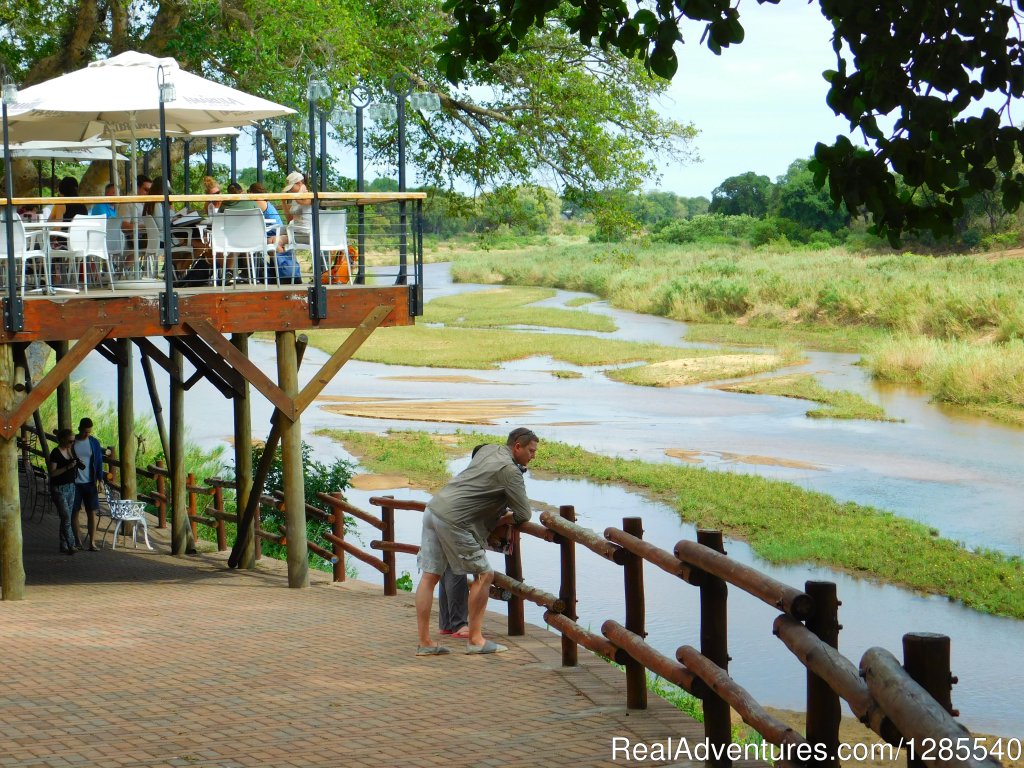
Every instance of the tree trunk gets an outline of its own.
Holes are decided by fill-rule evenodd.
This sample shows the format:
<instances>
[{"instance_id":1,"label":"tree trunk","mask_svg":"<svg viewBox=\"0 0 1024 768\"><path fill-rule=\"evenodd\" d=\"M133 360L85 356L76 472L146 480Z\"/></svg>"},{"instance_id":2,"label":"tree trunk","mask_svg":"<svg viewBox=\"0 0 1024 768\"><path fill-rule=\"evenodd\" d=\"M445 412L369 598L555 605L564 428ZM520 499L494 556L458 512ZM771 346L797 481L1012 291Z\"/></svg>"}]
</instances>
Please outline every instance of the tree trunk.
<instances>
[{"instance_id":1,"label":"tree trunk","mask_svg":"<svg viewBox=\"0 0 1024 768\"><path fill-rule=\"evenodd\" d=\"M25 576L23 561L23 547L18 470L18 454L16 436L9 438L0 437L0 576L3 600L20 600L24 598ZM15 368L13 356L13 347L9 344L0 344L0 411L10 413L16 408L21 397L15 390Z\"/></svg>"}]
</instances>

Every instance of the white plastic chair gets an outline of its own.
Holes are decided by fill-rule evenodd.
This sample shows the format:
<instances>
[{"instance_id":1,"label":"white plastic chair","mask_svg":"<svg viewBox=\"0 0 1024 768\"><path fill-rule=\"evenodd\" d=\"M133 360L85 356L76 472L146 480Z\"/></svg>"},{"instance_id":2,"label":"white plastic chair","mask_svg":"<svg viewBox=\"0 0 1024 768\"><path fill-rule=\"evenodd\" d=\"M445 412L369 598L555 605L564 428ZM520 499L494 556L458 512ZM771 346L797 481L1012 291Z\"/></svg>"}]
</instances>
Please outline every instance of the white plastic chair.
<instances>
[{"instance_id":1,"label":"white plastic chair","mask_svg":"<svg viewBox=\"0 0 1024 768\"><path fill-rule=\"evenodd\" d=\"M144 541L147 548L153 550L148 537L148 526L145 513L145 503L141 501L127 500L116 498L117 494L108 484L104 483L106 509L101 505L98 515L109 517L101 542L105 540L112 524L114 525L112 544L112 549L116 549L117 537L124 523L128 522L133 523L133 546L137 548L137 529L141 525L144 535Z\"/></svg>"},{"instance_id":2,"label":"white plastic chair","mask_svg":"<svg viewBox=\"0 0 1024 768\"><path fill-rule=\"evenodd\" d=\"M111 259L122 265L126 244L126 239L123 231L121 227L121 219L114 217L107 217L106 226L107 251Z\"/></svg>"},{"instance_id":3,"label":"white plastic chair","mask_svg":"<svg viewBox=\"0 0 1024 768\"><path fill-rule=\"evenodd\" d=\"M141 222L146 233L146 244L145 257L150 267L148 276L158 276L156 268L164 254L162 228L156 217L151 215L141 217ZM171 250L173 263L175 255L186 255L190 265L194 258L194 250L191 245L191 230L186 229L176 230L172 228L172 243ZM185 243L180 243L175 240L179 235L185 239Z\"/></svg>"},{"instance_id":4,"label":"white plastic chair","mask_svg":"<svg viewBox=\"0 0 1024 768\"><path fill-rule=\"evenodd\" d=\"M257 272L256 255L261 254L263 263L264 284L267 284L267 269L268 255L277 249L273 244L268 243L263 213L257 208L237 210L228 210L218 216L223 217L225 262L225 274L226 276L227 253L244 253L247 257L250 278L255 282Z\"/></svg>"},{"instance_id":5,"label":"white plastic chair","mask_svg":"<svg viewBox=\"0 0 1024 768\"><path fill-rule=\"evenodd\" d=\"M329 253L340 250L348 262L347 219L347 211L343 209L336 210L319 210L319 231L321 258L324 273L328 274L328 283L332 280L330 273L331 261ZM295 250L305 250L310 252L312 260L312 236L309 230L293 221L288 226L288 248ZM349 282L352 282L352 266L349 262Z\"/></svg>"},{"instance_id":6,"label":"white plastic chair","mask_svg":"<svg viewBox=\"0 0 1024 768\"><path fill-rule=\"evenodd\" d=\"M72 219L68 227L68 251L74 264L81 259L84 292L88 291L89 260L94 259L107 267L111 290L115 289L112 263L107 248L107 217L102 215L95 216L79 215ZM102 271L98 269L97 274L98 278L102 278ZM77 276L77 266L72 269Z\"/></svg>"},{"instance_id":7,"label":"white plastic chair","mask_svg":"<svg viewBox=\"0 0 1024 768\"><path fill-rule=\"evenodd\" d=\"M45 252L41 250L33 250L30 246L30 240L26 233L22 220L16 214L12 222L13 226L14 259L21 262L21 294L24 298L27 269L27 265L30 260L38 260L38 265L34 268L34 273L37 289L40 285L40 276L45 266ZM4 263L7 258L6 218L0 217L0 264ZM5 269L2 275L6 275Z\"/></svg>"}]
</instances>

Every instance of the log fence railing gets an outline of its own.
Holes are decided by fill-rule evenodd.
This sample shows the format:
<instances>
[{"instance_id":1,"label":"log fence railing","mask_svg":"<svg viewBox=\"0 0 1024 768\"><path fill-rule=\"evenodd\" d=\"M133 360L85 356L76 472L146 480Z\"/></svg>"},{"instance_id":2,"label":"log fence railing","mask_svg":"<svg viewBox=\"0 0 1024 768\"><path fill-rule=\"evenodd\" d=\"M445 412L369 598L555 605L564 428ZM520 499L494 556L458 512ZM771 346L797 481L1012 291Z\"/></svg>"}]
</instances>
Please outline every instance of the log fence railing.
<instances>
[{"instance_id":1,"label":"log fence railing","mask_svg":"<svg viewBox=\"0 0 1024 768\"><path fill-rule=\"evenodd\" d=\"M508 603L508 635L525 635L525 601L541 606L546 624L561 634L563 667L578 664L578 645L625 667L627 709L647 708L647 670L702 700L705 735L713 750L709 763L717 768L730 765L731 710L769 743L784 750L781 762L837 767L842 700L862 723L891 745L936 743L976 745L971 750L949 749L936 765L976 768L1001 765L994 757L976 748L977 742L955 718L959 714L951 705L950 638L928 633L908 633L903 638L903 665L887 649L871 648L863 654L858 666L837 651L839 630L836 585L830 582L808 581L801 591L726 556L720 531L698 530L697 541L680 540L670 552L644 540L641 518L624 517L622 528L609 527L601 534L576 523L573 506L561 506L558 513L542 512L538 521L516 525L513 532L557 545L561 578L556 595L524 581L519 543L505 557L505 572L495 572L491 595ZM727 602L729 586L740 589L779 611L771 631L806 668L807 685L805 737L772 715L728 674ZM395 541L395 511L424 512L425 502L382 497L370 497L370 504L380 508L379 516L354 506L338 492L316 494L330 511L306 504L306 515L332 526L324 535L331 549L309 542L309 550L333 565L333 581L346 581L345 556L351 556L383 574L385 596L397 595L396 553L417 554L418 545ZM700 590L700 650L683 644L671 659L646 642L643 570L647 563ZM598 635L577 623L576 545L584 547L624 570L625 623L607 619ZM227 550L225 524L237 518L224 509L224 490L235 486L232 481L209 477L201 487L191 474L187 480L189 519L195 535L200 524L215 529L219 551ZM166 525L168 470L159 462L136 471L155 480L156 491L139 496L155 507L160 526ZM345 516L355 517L381 533L368 544L381 558L363 550L346 538ZM285 545L287 532L263 531L258 514L255 521L257 553L261 539ZM282 495L261 497L259 506L283 509ZM110 449L104 451L111 481L120 465ZM24 441L22 450L40 456L44 451ZM198 497L213 497L199 514Z\"/></svg>"},{"instance_id":2,"label":"log fence railing","mask_svg":"<svg viewBox=\"0 0 1024 768\"><path fill-rule=\"evenodd\" d=\"M890 745L926 742L973 746L968 755L961 749L935 764L976 768L999 765L956 720L949 693L956 680L949 672L949 637L913 632L903 637L903 664L883 648L870 648L857 666L837 651L839 629L836 584L809 580L800 591L726 555L720 531L698 530L697 541L681 540L669 551L644 540L641 518L624 517L622 528L609 527L602 534L576 524L574 507L562 506L557 513L542 511L538 523L530 522L515 527L516 532L558 545L561 578L556 595L524 581L519 545L505 559L505 573L495 572L492 596L508 601L508 635L525 635L524 607L526 600L543 608L545 622L562 636L562 666L576 666L579 645L626 668L626 708L643 710L647 705L647 670L697 697L703 704L705 735L712 747L719 746L708 763L717 767L731 765L732 711L776 749L782 763L837 767L842 700L858 719ZM729 674L727 611L729 586L740 589L780 612L770 630L806 668L807 684L805 736L772 715ZM683 644L672 659L646 642L643 575L645 564L655 566L700 591L700 649ZM605 620L598 635L577 623L575 551L578 544L623 569L625 621ZM338 512L354 516L381 532L381 538L370 541L369 548L384 553L381 560L338 537L342 550L384 574L384 595L397 594L394 553L417 554L419 546L395 541L395 511L423 512L425 502L373 496L368 502L381 510L378 516L360 509L334 494L318 495Z\"/></svg>"}]
</instances>

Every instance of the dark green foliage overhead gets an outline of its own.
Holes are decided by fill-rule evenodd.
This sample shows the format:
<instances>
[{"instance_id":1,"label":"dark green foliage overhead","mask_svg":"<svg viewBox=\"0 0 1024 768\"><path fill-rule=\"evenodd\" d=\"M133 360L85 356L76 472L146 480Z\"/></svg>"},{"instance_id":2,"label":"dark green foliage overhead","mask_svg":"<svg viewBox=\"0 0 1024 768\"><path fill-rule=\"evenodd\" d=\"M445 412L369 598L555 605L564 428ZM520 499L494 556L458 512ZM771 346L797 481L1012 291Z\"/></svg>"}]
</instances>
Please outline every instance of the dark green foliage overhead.
<instances>
[{"instance_id":1,"label":"dark green foliage overhead","mask_svg":"<svg viewBox=\"0 0 1024 768\"><path fill-rule=\"evenodd\" d=\"M1012 169L1024 145L1024 131L1011 123L1010 103L1024 95L1024 66L1020 27L1024 0L819 0L820 12L833 24L836 67L823 74L830 85L825 102L837 114L846 118L861 144L844 137L816 145L811 166L817 186L827 184L832 199L851 210L870 212L878 231L894 240L905 230L929 230L937 234L950 234L967 201L985 191L997 190L1005 211L1017 210L1024 195L1024 175ZM517 52L534 28L555 22L572 32L582 44L601 50L615 50L641 61L652 73L666 79L676 75L675 44L698 35L714 54L744 39L738 0L639 0L633 4L619 0L448 0L445 6L455 21L439 51L439 70L451 81L463 80L471 61L495 62L503 51Z\"/></svg>"}]
</instances>

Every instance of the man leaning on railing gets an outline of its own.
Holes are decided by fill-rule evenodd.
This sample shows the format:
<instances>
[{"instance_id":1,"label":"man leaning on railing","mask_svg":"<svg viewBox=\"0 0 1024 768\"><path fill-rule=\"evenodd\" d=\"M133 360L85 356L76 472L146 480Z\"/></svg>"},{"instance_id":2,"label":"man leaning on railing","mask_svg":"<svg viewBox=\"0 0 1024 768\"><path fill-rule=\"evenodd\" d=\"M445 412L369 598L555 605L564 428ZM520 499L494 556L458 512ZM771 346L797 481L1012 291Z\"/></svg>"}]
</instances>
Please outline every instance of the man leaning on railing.
<instances>
[{"instance_id":1,"label":"man leaning on railing","mask_svg":"<svg viewBox=\"0 0 1024 768\"><path fill-rule=\"evenodd\" d=\"M469 594L469 634L466 650L468 654L487 654L505 651L507 647L482 637L482 625L493 573L485 554L488 535L498 526L512 522L518 524L528 521L532 515L521 468L530 463L536 453L539 440L530 429L518 428L510 432L505 445L486 445L477 452L469 466L435 495L428 504L423 517L423 530L418 562L423 573L416 594L418 641L417 656L433 656L449 654L451 649L434 644L430 636L430 615L435 587L447 567L455 574L474 574Z\"/></svg>"}]
</instances>

